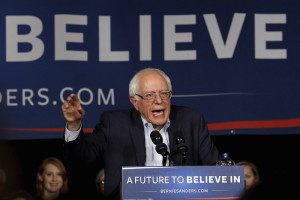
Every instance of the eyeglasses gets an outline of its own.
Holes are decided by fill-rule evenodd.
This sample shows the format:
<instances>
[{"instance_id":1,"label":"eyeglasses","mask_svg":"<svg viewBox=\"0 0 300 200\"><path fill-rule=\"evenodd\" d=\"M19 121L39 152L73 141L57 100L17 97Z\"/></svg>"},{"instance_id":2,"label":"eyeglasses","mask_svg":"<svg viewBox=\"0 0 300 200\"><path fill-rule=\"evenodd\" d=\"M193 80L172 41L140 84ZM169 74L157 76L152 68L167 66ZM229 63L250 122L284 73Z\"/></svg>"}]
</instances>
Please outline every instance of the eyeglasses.
<instances>
[{"instance_id":1,"label":"eyeglasses","mask_svg":"<svg viewBox=\"0 0 300 200\"><path fill-rule=\"evenodd\" d=\"M143 95L135 94L135 95L145 100L149 100L149 101L153 100L157 97L157 93L155 92L149 92L142 96ZM158 93L160 98L163 100L165 100L171 97L172 92L170 91L162 91Z\"/></svg>"}]
</instances>

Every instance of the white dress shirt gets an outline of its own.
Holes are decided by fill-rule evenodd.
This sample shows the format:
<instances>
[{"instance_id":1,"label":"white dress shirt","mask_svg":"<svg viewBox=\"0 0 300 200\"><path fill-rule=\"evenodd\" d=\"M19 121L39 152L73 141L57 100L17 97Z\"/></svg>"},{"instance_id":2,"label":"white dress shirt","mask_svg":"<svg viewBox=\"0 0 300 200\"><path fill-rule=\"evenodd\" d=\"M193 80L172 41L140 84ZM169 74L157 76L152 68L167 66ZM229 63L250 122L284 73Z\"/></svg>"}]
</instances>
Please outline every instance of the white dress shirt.
<instances>
[{"instance_id":1,"label":"white dress shirt","mask_svg":"<svg viewBox=\"0 0 300 200\"><path fill-rule=\"evenodd\" d=\"M144 125L145 141L146 155L146 159L145 166L162 166L162 163L163 159L162 155L157 153L155 147L156 149L156 146L152 141L150 136L151 132L155 130L152 124L148 122L142 117L143 125ZM159 131L162 136L163 142L164 143L167 145L169 152L169 138L168 134L167 129L170 125L170 123L169 118L166 124L165 124L163 128ZM167 160L167 167L169 164L169 160Z\"/></svg>"}]
</instances>

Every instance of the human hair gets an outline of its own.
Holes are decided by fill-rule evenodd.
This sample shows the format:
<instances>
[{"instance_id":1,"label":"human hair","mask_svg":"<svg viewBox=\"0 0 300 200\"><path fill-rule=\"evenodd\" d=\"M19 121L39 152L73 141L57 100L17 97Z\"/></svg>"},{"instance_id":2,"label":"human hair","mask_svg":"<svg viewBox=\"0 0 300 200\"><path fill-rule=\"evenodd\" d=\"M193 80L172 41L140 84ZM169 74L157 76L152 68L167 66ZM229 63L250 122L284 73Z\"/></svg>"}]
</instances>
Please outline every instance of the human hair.
<instances>
[{"instance_id":1,"label":"human hair","mask_svg":"<svg viewBox=\"0 0 300 200\"><path fill-rule=\"evenodd\" d=\"M166 73L159 69L155 68L146 68L137 72L132 78L129 84L129 96L136 96L134 97L138 100L141 98L135 95L137 92L139 88L138 82L139 80L140 75L145 72L149 71L153 71L158 73L159 74L166 80L168 87L169 90L172 91L172 85L170 79Z\"/></svg>"},{"instance_id":2,"label":"human hair","mask_svg":"<svg viewBox=\"0 0 300 200\"><path fill-rule=\"evenodd\" d=\"M99 184L101 184L101 182L99 182L99 180L101 176L105 176L105 174L104 169L100 169L102 170L99 170L96 176L95 182L96 184L96 188L98 192L102 192L100 190ZM103 181L105 181L104 179Z\"/></svg>"},{"instance_id":3,"label":"human hair","mask_svg":"<svg viewBox=\"0 0 300 200\"><path fill-rule=\"evenodd\" d=\"M255 180L257 184L260 180L260 176L257 168L255 164L249 161L241 161L235 164L238 166L249 166L255 177Z\"/></svg>"},{"instance_id":4,"label":"human hair","mask_svg":"<svg viewBox=\"0 0 300 200\"><path fill-rule=\"evenodd\" d=\"M7 197L6 198L5 200L10 200L21 199L28 200L32 200L34 199L31 194L26 191L22 190L18 190L14 192Z\"/></svg>"},{"instance_id":5,"label":"human hair","mask_svg":"<svg viewBox=\"0 0 300 200\"><path fill-rule=\"evenodd\" d=\"M43 186L43 182L38 178L39 174L41 177L43 173L44 173L45 169L48 164L51 164L55 166L61 171L63 182L63 184L60 190L60 194L62 194L68 192L68 182L67 173L64 165L58 158L54 157L48 157L43 160L39 167L36 180L36 186L37 192L36 197L41 197L43 192L44 187Z\"/></svg>"}]
</instances>

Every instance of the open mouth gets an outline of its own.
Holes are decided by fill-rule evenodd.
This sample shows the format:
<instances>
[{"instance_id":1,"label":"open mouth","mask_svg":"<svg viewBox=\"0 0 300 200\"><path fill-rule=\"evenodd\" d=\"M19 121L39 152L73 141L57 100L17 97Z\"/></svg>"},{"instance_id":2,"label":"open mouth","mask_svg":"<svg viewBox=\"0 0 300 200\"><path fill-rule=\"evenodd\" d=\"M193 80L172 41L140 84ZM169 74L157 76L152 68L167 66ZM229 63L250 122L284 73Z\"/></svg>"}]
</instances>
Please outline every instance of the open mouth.
<instances>
[{"instance_id":1,"label":"open mouth","mask_svg":"<svg viewBox=\"0 0 300 200\"><path fill-rule=\"evenodd\" d=\"M154 116L160 116L164 114L164 109L160 109L162 110L153 110L152 113Z\"/></svg>"}]
</instances>

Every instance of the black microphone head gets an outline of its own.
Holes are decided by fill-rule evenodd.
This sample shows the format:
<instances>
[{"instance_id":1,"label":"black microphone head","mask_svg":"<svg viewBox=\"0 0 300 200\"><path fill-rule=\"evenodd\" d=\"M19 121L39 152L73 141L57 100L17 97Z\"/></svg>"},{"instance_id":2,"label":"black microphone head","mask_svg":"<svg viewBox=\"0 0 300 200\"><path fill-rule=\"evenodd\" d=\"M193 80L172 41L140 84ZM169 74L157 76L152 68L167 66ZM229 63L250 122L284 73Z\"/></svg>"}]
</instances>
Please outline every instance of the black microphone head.
<instances>
[{"instance_id":1,"label":"black microphone head","mask_svg":"<svg viewBox=\"0 0 300 200\"><path fill-rule=\"evenodd\" d=\"M174 138L177 146L178 145L184 143L185 141L183 137L183 135L181 131L175 131L174 134Z\"/></svg>"},{"instance_id":2,"label":"black microphone head","mask_svg":"<svg viewBox=\"0 0 300 200\"><path fill-rule=\"evenodd\" d=\"M177 152L181 153L184 157L186 157L188 149L187 145L185 145L185 141L183 135L181 131L178 131L174 132L174 134L175 142L177 146Z\"/></svg>"},{"instance_id":3,"label":"black microphone head","mask_svg":"<svg viewBox=\"0 0 300 200\"><path fill-rule=\"evenodd\" d=\"M163 139L160 133L158 132L160 131L152 131L150 135L152 142L156 145L161 144L163 141Z\"/></svg>"}]
</instances>

